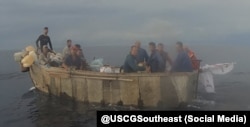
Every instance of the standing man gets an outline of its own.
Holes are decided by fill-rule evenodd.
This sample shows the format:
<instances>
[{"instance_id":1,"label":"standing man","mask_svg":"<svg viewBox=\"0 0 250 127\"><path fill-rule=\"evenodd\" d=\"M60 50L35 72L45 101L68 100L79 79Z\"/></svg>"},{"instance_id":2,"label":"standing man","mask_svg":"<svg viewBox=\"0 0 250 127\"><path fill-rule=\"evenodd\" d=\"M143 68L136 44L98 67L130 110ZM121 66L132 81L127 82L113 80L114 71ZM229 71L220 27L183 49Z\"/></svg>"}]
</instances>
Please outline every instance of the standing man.
<instances>
[{"instance_id":1,"label":"standing man","mask_svg":"<svg viewBox=\"0 0 250 127\"><path fill-rule=\"evenodd\" d=\"M72 41L69 39L68 41L67 39L67 44L63 50L63 59L67 57L67 55L70 55L70 49L72 45Z\"/></svg>"},{"instance_id":2,"label":"standing man","mask_svg":"<svg viewBox=\"0 0 250 127\"><path fill-rule=\"evenodd\" d=\"M50 38L48 35L48 27L44 27L44 33L38 37L37 41L36 42L37 49L41 48L40 49L42 53L43 51L43 47L44 45L48 45L49 44L51 50L53 51L53 49ZM40 44L37 43L40 42Z\"/></svg>"},{"instance_id":3,"label":"standing man","mask_svg":"<svg viewBox=\"0 0 250 127\"><path fill-rule=\"evenodd\" d=\"M141 48L141 42L140 41L136 41L135 44L136 47L138 51L136 58L139 65L139 63L144 63L144 61L148 61L149 57L145 49Z\"/></svg>"},{"instance_id":4,"label":"standing man","mask_svg":"<svg viewBox=\"0 0 250 127\"><path fill-rule=\"evenodd\" d=\"M147 70L149 70L151 72L162 72L166 71L164 69L165 64L164 66L164 62L159 52L158 52L156 48L156 44L154 42L150 42L149 45L149 49L151 52L151 54L147 62L147 66L148 66Z\"/></svg>"},{"instance_id":5,"label":"standing man","mask_svg":"<svg viewBox=\"0 0 250 127\"><path fill-rule=\"evenodd\" d=\"M181 42L177 42L176 45L176 47L178 54L172 67L171 71L176 72L192 72L193 70L192 64L190 59L187 53L187 52L184 51L183 47L183 43Z\"/></svg>"},{"instance_id":6,"label":"standing man","mask_svg":"<svg viewBox=\"0 0 250 127\"><path fill-rule=\"evenodd\" d=\"M173 65L172 60L169 56L169 55L164 49L164 45L161 43L159 43L158 46L158 50L160 54L163 59L164 63L165 67L164 65L164 70L166 70L166 65L168 60L169 65L172 66Z\"/></svg>"},{"instance_id":7,"label":"standing man","mask_svg":"<svg viewBox=\"0 0 250 127\"><path fill-rule=\"evenodd\" d=\"M186 51L192 63L192 66L194 70L198 70L200 67L199 66L199 62L195 54L191 49L186 46L184 46L184 51Z\"/></svg>"}]
</instances>

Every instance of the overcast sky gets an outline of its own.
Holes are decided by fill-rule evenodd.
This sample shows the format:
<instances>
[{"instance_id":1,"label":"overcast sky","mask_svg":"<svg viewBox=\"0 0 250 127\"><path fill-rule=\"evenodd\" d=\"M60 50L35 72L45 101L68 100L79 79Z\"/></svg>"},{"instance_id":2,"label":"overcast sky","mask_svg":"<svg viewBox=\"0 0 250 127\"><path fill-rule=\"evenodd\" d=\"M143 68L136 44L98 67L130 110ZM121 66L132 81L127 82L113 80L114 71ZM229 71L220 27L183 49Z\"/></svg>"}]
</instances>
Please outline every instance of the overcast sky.
<instances>
[{"instance_id":1,"label":"overcast sky","mask_svg":"<svg viewBox=\"0 0 250 127\"><path fill-rule=\"evenodd\" d=\"M24 47L27 45L34 44L37 38L42 32L43 26L48 26L51 39L55 47L64 45L67 39L72 39L74 43L79 43L85 45L108 45L112 44L121 45L130 45L136 40L140 40L145 44L151 41L167 43L175 43L175 41L182 41L186 43L248 43L250 40L250 0L121 0L42 0L38 1L32 0L0 0L0 26L1 44L0 49L10 49Z\"/></svg>"}]
</instances>

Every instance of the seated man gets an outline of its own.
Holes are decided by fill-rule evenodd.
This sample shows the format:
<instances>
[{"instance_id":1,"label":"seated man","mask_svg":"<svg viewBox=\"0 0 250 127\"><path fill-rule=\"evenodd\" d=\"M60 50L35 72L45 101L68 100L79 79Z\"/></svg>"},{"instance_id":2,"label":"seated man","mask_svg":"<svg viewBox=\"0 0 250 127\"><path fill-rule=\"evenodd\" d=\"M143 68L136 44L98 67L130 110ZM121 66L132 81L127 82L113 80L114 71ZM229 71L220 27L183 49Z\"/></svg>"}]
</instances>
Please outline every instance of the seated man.
<instances>
[{"instance_id":1,"label":"seated man","mask_svg":"<svg viewBox=\"0 0 250 127\"><path fill-rule=\"evenodd\" d=\"M199 66L199 62L194 52L191 50L186 46L184 47L184 51L186 51L192 63L192 66L194 70L198 70L200 67Z\"/></svg>"},{"instance_id":2,"label":"seated man","mask_svg":"<svg viewBox=\"0 0 250 127\"><path fill-rule=\"evenodd\" d=\"M149 44L149 48L151 52L151 54L148 61L147 62L147 66L149 67L149 71L152 72L163 72L165 71L164 67L165 69L165 65L163 59L158 51L157 52L156 46L154 42L150 42Z\"/></svg>"},{"instance_id":3,"label":"seated man","mask_svg":"<svg viewBox=\"0 0 250 127\"><path fill-rule=\"evenodd\" d=\"M184 51L183 47L183 43L181 42L177 42L176 44L176 48L178 53L177 58L176 58L171 70L171 71L176 72L191 72L193 71L192 64L190 58L189 58L187 53Z\"/></svg>"},{"instance_id":4,"label":"seated man","mask_svg":"<svg viewBox=\"0 0 250 127\"><path fill-rule=\"evenodd\" d=\"M53 53L49 51L51 50L49 50L47 45L44 45L42 51L42 52L39 56L39 63L42 65L50 65L51 62L50 57L52 54Z\"/></svg>"},{"instance_id":5,"label":"seated man","mask_svg":"<svg viewBox=\"0 0 250 127\"><path fill-rule=\"evenodd\" d=\"M167 63L168 62L171 67L173 65L172 60L169 56L168 51L167 53L164 49L164 45L161 43L159 43L158 46L158 51L163 59L164 65L165 65L163 69L166 71Z\"/></svg>"},{"instance_id":6,"label":"seated man","mask_svg":"<svg viewBox=\"0 0 250 127\"><path fill-rule=\"evenodd\" d=\"M128 54L124 63L123 68L124 72L127 73L135 72L139 71L143 71L146 69L143 67L141 67L137 65L137 60L136 58L138 50L136 46L132 46L131 49L130 54Z\"/></svg>"},{"instance_id":7,"label":"seated man","mask_svg":"<svg viewBox=\"0 0 250 127\"><path fill-rule=\"evenodd\" d=\"M77 47L77 54L80 58L82 63L82 67L81 70L90 70L90 68L84 56L81 46L78 44L74 45Z\"/></svg>"},{"instance_id":8,"label":"seated man","mask_svg":"<svg viewBox=\"0 0 250 127\"><path fill-rule=\"evenodd\" d=\"M65 69L70 69L72 67L78 70L81 69L82 65L81 59L77 54L77 47L75 46L71 46L71 50L69 51L71 51L70 55L67 56L64 61L62 65Z\"/></svg>"},{"instance_id":9,"label":"seated man","mask_svg":"<svg viewBox=\"0 0 250 127\"><path fill-rule=\"evenodd\" d=\"M67 40L67 44L63 50L63 59L67 57L67 55L70 55L70 48L72 44L72 42L69 38L69 40Z\"/></svg>"}]
</instances>

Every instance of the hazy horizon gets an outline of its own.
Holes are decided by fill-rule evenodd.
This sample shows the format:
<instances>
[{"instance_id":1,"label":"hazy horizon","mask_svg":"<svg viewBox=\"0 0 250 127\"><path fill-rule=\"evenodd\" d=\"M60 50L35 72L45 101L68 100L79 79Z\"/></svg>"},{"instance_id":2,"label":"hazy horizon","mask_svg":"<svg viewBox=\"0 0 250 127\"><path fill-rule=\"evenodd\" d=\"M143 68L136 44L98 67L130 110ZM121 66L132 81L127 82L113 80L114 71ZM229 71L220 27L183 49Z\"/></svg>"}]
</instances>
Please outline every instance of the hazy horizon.
<instances>
[{"instance_id":1,"label":"hazy horizon","mask_svg":"<svg viewBox=\"0 0 250 127\"><path fill-rule=\"evenodd\" d=\"M109 0L75 0L73 1L59 0L48 1L50 0L39 1L25 0L20 1L12 0L1 0L0 11L1 19L0 23L1 45L0 50L7 49L18 49L31 44L35 45L35 41L42 32L45 26L49 27L49 35L55 47L65 44L67 39L72 39L74 42L86 45L128 45L132 43L136 40L141 40L144 44L152 41L173 43L177 41L182 41L188 44L210 43L217 44L242 44L246 45L250 40L250 18L248 13L250 10L250 1L244 0L239 1L231 0L191 0L187 1L165 0L129 0L125 1Z\"/></svg>"}]
</instances>

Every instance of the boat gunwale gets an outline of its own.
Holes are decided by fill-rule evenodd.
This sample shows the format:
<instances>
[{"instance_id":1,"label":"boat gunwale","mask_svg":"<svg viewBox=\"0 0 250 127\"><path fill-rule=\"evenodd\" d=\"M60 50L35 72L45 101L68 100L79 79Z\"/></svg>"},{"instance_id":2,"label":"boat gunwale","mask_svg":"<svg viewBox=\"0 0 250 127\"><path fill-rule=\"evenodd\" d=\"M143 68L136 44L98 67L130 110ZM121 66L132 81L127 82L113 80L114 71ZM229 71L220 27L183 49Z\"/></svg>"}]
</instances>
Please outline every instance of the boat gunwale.
<instances>
[{"instance_id":1,"label":"boat gunwale","mask_svg":"<svg viewBox=\"0 0 250 127\"><path fill-rule=\"evenodd\" d=\"M42 68L40 69L44 69L47 73L57 75L55 74L62 75L64 74L69 75L75 76L73 75L80 76L88 76L105 77L150 77L161 77L178 76L183 76L183 75L187 76L191 76L195 74L197 74L199 73L195 71L193 72L176 72L168 73L170 72L164 73L147 73L143 72L133 73L107 73L91 71L79 70L71 70L73 71L66 70L62 68L54 67L49 67L49 68L44 66L38 65Z\"/></svg>"}]
</instances>

